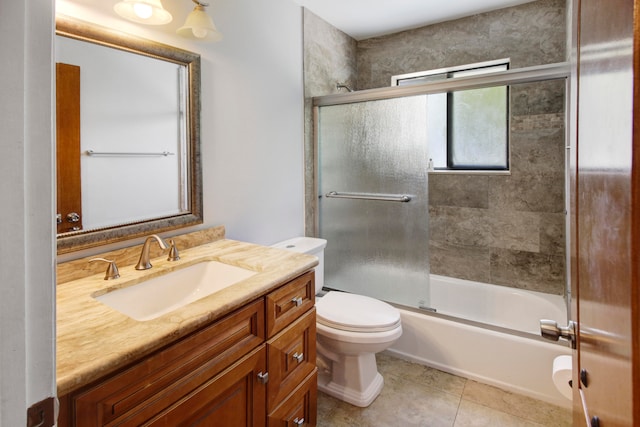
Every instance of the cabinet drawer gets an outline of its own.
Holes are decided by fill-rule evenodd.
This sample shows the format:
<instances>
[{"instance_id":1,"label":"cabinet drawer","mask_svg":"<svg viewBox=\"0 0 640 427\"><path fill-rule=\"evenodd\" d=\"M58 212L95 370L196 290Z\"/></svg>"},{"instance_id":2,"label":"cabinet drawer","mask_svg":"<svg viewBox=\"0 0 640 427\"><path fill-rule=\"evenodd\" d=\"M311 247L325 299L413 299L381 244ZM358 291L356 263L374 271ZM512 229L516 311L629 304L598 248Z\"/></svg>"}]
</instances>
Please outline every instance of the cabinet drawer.
<instances>
[{"instance_id":1,"label":"cabinet drawer","mask_svg":"<svg viewBox=\"0 0 640 427\"><path fill-rule=\"evenodd\" d=\"M258 300L207 327L148 357L141 362L118 374L112 376L98 385L74 396L76 422L76 426L89 427L105 425L138 425L172 404L232 364L264 341L264 301Z\"/></svg>"},{"instance_id":2,"label":"cabinet drawer","mask_svg":"<svg viewBox=\"0 0 640 427\"><path fill-rule=\"evenodd\" d=\"M307 378L284 402L268 415L267 427L292 427L307 426L314 427L317 423L317 368Z\"/></svg>"},{"instance_id":3,"label":"cabinet drawer","mask_svg":"<svg viewBox=\"0 0 640 427\"><path fill-rule=\"evenodd\" d=\"M314 307L291 325L287 329L268 341L267 345L268 351L268 366L269 380L267 385L268 395L267 412L271 411L295 389L316 367L316 315Z\"/></svg>"},{"instance_id":4,"label":"cabinet drawer","mask_svg":"<svg viewBox=\"0 0 640 427\"><path fill-rule=\"evenodd\" d=\"M314 306L315 302L315 292L314 271L309 271L266 296L267 333L267 337L271 337L283 329L292 322Z\"/></svg>"}]
</instances>

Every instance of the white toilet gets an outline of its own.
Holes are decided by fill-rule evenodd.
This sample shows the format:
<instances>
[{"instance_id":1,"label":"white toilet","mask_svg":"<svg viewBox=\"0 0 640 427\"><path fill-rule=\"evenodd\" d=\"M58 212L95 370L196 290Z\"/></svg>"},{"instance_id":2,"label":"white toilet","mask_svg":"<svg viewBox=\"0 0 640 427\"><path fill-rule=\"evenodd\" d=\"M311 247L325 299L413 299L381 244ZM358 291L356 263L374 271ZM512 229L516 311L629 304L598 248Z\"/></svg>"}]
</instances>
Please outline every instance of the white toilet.
<instances>
[{"instance_id":1,"label":"white toilet","mask_svg":"<svg viewBox=\"0 0 640 427\"><path fill-rule=\"evenodd\" d=\"M377 370L375 354L388 348L402 335L402 329L399 311L387 303L365 296L336 291L331 291L316 299L317 321L317 347L319 374L318 389L336 398L360 407L365 407L371 404L381 391L384 383L383 378ZM273 247L314 255L319 258L319 264L315 270L316 295L321 291L324 284L324 249L327 243L324 239L300 237L277 243Z\"/></svg>"}]
</instances>

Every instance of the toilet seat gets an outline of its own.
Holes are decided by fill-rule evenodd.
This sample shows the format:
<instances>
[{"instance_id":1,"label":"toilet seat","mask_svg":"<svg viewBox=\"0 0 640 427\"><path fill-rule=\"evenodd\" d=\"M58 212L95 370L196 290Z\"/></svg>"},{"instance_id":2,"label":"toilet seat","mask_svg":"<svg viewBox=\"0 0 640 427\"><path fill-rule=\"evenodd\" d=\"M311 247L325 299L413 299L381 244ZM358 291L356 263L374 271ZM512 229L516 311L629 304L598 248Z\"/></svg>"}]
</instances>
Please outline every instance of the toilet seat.
<instances>
[{"instance_id":1,"label":"toilet seat","mask_svg":"<svg viewBox=\"0 0 640 427\"><path fill-rule=\"evenodd\" d=\"M399 311L387 303L366 296L333 291L316 300L316 311L317 322L322 325L339 330L345 331L366 333L391 331L399 327L401 323Z\"/></svg>"}]
</instances>

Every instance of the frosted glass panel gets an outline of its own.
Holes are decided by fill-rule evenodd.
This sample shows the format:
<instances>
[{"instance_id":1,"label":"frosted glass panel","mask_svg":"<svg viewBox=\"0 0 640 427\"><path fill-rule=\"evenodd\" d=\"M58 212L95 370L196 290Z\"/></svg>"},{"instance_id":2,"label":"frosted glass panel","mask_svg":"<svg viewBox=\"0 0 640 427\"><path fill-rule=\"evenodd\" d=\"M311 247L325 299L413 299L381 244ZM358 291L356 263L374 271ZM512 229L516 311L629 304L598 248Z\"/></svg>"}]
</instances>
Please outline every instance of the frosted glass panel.
<instances>
[{"instance_id":1,"label":"frosted glass panel","mask_svg":"<svg viewBox=\"0 0 640 427\"><path fill-rule=\"evenodd\" d=\"M507 86L460 91L450 93L449 113L451 122L449 140L451 167L480 168L508 168L507 160L508 156L507 147Z\"/></svg>"},{"instance_id":2,"label":"frosted glass panel","mask_svg":"<svg viewBox=\"0 0 640 427\"><path fill-rule=\"evenodd\" d=\"M328 240L325 252L325 286L369 296L414 307L428 306L429 284L427 170L427 96L412 97L319 107L319 148L320 236ZM411 196L410 202L393 201L401 195ZM346 198L326 197L331 192L346 194ZM391 200L369 200L368 196Z\"/></svg>"},{"instance_id":3,"label":"frosted glass panel","mask_svg":"<svg viewBox=\"0 0 640 427\"><path fill-rule=\"evenodd\" d=\"M436 168L446 169L448 165L447 154L447 93L438 93L436 94L431 94L427 96L428 109L429 113L427 117L427 135L429 155L433 162L433 166Z\"/></svg>"}]
</instances>

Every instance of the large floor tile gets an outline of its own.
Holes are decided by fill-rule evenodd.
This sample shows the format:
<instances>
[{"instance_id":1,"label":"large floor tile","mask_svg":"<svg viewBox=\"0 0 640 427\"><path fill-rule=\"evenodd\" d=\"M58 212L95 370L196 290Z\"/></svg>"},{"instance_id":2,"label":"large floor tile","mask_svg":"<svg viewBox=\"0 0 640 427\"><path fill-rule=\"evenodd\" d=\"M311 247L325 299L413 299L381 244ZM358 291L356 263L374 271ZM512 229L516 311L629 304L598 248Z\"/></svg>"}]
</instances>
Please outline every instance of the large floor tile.
<instances>
[{"instance_id":1,"label":"large floor tile","mask_svg":"<svg viewBox=\"0 0 640 427\"><path fill-rule=\"evenodd\" d=\"M513 415L506 413L469 401L462 401L455 421L454 427L493 427L497 426L504 427L522 427L541 426L541 425Z\"/></svg>"},{"instance_id":2,"label":"large floor tile","mask_svg":"<svg viewBox=\"0 0 640 427\"><path fill-rule=\"evenodd\" d=\"M475 381L470 380L466 383L463 395L463 400L474 402L487 407L550 427L570 426L572 423L572 415L570 410L525 396L502 390L498 388L483 384Z\"/></svg>"},{"instance_id":3,"label":"large floor tile","mask_svg":"<svg viewBox=\"0 0 640 427\"><path fill-rule=\"evenodd\" d=\"M385 380L383 391L368 408L356 407L322 393L318 392L318 427L428 427L432 426L441 427L493 426L508 427L531 426L558 427L571 425L571 412L566 409L450 374L428 367L397 358L387 353L377 354L378 367Z\"/></svg>"},{"instance_id":4,"label":"large floor tile","mask_svg":"<svg viewBox=\"0 0 640 427\"><path fill-rule=\"evenodd\" d=\"M379 371L384 378L391 375L405 380L432 387L445 392L453 394L457 396L461 396L467 379L438 370L434 368L419 364L400 359L387 353L383 352L376 355Z\"/></svg>"},{"instance_id":5,"label":"large floor tile","mask_svg":"<svg viewBox=\"0 0 640 427\"><path fill-rule=\"evenodd\" d=\"M330 408L328 413L319 413L318 420L318 427L340 427L355 426L364 427L397 426L395 425L420 427L427 426L452 426L455 418L459 403L459 397L428 386L422 385L389 375L385 381L383 390L376 400L367 408L359 408L337 400L319 392L319 407Z\"/></svg>"}]
</instances>

